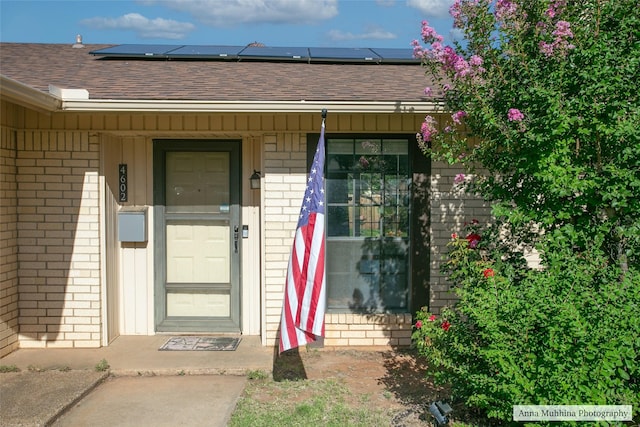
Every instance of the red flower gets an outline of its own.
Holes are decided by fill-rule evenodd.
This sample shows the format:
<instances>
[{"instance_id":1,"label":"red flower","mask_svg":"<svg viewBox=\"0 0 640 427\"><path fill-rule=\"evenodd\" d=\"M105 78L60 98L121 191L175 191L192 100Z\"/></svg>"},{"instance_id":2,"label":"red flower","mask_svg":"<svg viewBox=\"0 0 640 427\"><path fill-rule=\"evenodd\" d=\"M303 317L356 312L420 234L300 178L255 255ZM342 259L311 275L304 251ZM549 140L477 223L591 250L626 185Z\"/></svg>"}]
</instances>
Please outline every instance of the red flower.
<instances>
[{"instance_id":1,"label":"red flower","mask_svg":"<svg viewBox=\"0 0 640 427\"><path fill-rule=\"evenodd\" d=\"M481 236L477 234L473 233L472 233L468 235L467 234L466 238L468 242L471 249L475 249L480 241L481 240Z\"/></svg>"},{"instance_id":2,"label":"red flower","mask_svg":"<svg viewBox=\"0 0 640 427\"><path fill-rule=\"evenodd\" d=\"M423 325L422 321L418 320L415 325L416 329L420 329Z\"/></svg>"},{"instance_id":3,"label":"red flower","mask_svg":"<svg viewBox=\"0 0 640 427\"><path fill-rule=\"evenodd\" d=\"M429 318L428 320L431 321L435 321L436 317L435 313L434 315L433 313Z\"/></svg>"},{"instance_id":4,"label":"red flower","mask_svg":"<svg viewBox=\"0 0 640 427\"><path fill-rule=\"evenodd\" d=\"M451 325L448 321L445 320L441 325L441 327L444 331L448 331Z\"/></svg>"},{"instance_id":5,"label":"red flower","mask_svg":"<svg viewBox=\"0 0 640 427\"><path fill-rule=\"evenodd\" d=\"M488 268L483 271L483 274L485 278L494 277L495 275L494 269Z\"/></svg>"},{"instance_id":6,"label":"red flower","mask_svg":"<svg viewBox=\"0 0 640 427\"><path fill-rule=\"evenodd\" d=\"M458 237L457 233L452 233L451 235L451 239L454 240L456 240Z\"/></svg>"}]
</instances>

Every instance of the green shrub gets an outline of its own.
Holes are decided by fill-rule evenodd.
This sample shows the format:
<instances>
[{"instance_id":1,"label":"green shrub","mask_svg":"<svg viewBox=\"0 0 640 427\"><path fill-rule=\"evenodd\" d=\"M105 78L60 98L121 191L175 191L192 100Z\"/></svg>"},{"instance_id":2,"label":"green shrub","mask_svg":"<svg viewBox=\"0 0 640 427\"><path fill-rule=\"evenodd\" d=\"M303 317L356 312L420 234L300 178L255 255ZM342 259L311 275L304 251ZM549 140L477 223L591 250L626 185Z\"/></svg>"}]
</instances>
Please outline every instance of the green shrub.
<instances>
[{"instance_id":1,"label":"green shrub","mask_svg":"<svg viewBox=\"0 0 640 427\"><path fill-rule=\"evenodd\" d=\"M438 383L451 385L453 399L480 410L489 418L504 424L512 421L513 405L525 404L536 405L632 405L636 417L640 408L640 279L637 269L622 274L617 265L609 265L607 256L594 249L576 254L569 242L572 236L571 230L560 230L547 236L542 244L544 269L525 269L517 257L505 257L501 250L480 245L477 250L471 249L466 239L454 238L449 245L449 259L445 268L454 282L459 302L436 317L424 309L418 313L413 336L420 353L427 358L434 369L433 375Z\"/></svg>"}]
</instances>

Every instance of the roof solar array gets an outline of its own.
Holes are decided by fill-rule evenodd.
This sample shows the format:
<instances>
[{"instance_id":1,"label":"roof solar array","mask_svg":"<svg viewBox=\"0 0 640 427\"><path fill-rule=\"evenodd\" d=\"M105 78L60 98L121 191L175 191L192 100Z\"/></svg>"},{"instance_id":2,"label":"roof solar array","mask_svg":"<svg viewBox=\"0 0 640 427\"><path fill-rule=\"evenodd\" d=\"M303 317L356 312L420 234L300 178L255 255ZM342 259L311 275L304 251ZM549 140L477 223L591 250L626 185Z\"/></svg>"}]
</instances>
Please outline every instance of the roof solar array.
<instances>
[{"instance_id":1,"label":"roof solar array","mask_svg":"<svg viewBox=\"0 0 640 427\"><path fill-rule=\"evenodd\" d=\"M221 58L236 59L238 52L245 48L241 46L226 46L204 45L187 45L183 46L179 46L172 50L167 51L164 55L177 58L199 58L203 57L208 58Z\"/></svg>"},{"instance_id":2,"label":"roof solar array","mask_svg":"<svg viewBox=\"0 0 640 427\"><path fill-rule=\"evenodd\" d=\"M143 58L166 59L191 59L264 60L314 62L344 62L367 63L414 63L420 62L413 57L413 49L387 48L370 48L284 47L239 46L200 45L158 45L124 44L89 52L90 54L107 58Z\"/></svg>"}]
</instances>

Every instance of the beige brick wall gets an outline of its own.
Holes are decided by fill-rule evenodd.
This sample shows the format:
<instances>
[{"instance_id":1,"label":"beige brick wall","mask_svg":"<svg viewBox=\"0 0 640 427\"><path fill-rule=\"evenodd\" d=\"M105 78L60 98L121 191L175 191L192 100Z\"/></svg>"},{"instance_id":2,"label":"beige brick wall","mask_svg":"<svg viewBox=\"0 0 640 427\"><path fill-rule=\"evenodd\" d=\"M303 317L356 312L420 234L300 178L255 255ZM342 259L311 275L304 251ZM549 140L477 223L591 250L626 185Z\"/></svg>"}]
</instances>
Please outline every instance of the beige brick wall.
<instances>
[{"instance_id":1,"label":"beige brick wall","mask_svg":"<svg viewBox=\"0 0 640 427\"><path fill-rule=\"evenodd\" d=\"M89 137L88 132L20 131L17 135L16 153L17 179L17 197L20 299L19 303L20 347L100 347L101 330L99 196L98 176L99 164L99 145L96 136Z\"/></svg>"},{"instance_id":2,"label":"beige brick wall","mask_svg":"<svg viewBox=\"0 0 640 427\"><path fill-rule=\"evenodd\" d=\"M279 327L284 293L284 285L291 248L306 182L306 135L292 133L266 134L264 138L263 171L264 171L263 210L264 235L263 240L265 257L263 262L264 268L264 294L265 302L264 309L265 317L264 339L266 344L270 346L275 345Z\"/></svg>"},{"instance_id":3,"label":"beige brick wall","mask_svg":"<svg viewBox=\"0 0 640 427\"><path fill-rule=\"evenodd\" d=\"M326 331L324 343L326 347L356 346L399 346L406 347L411 344L412 322L412 317L411 313L397 314L340 314L330 313L325 316L325 327Z\"/></svg>"},{"instance_id":4,"label":"beige brick wall","mask_svg":"<svg viewBox=\"0 0 640 427\"><path fill-rule=\"evenodd\" d=\"M461 169L452 167L445 163L433 161L431 168L431 233L430 237L431 255L430 278L430 308L432 312L439 313L442 308L455 302L455 297L450 291L450 285L440 270L447 249L446 245L450 240L453 232L463 235L464 223L476 219L482 224L486 224L491 221L490 206L481 199L465 193L460 185L456 185L454 181L457 174L465 172ZM474 179L473 175L465 174L466 181Z\"/></svg>"},{"instance_id":5,"label":"beige brick wall","mask_svg":"<svg viewBox=\"0 0 640 427\"><path fill-rule=\"evenodd\" d=\"M3 125L0 130L0 248L0 358L18 348L18 252L17 207L16 190L17 186L16 179L16 131Z\"/></svg>"}]
</instances>

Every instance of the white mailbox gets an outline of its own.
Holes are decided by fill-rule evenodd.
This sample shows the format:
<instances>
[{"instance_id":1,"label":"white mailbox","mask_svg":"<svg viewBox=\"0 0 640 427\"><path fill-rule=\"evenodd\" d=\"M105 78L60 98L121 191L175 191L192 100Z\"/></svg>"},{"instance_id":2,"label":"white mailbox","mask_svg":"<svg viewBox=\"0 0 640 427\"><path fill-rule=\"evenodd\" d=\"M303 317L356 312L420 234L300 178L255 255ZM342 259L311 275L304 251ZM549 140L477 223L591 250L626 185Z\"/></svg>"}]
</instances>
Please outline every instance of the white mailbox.
<instances>
[{"instance_id":1,"label":"white mailbox","mask_svg":"<svg viewBox=\"0 0 640 427\"><path fill-rule=\"evenodd\" d=\"M146 206L141 208L124 208L118 212L118 237L121 242L147 242L147 210Z\"/></svg>"}]
</instances>

